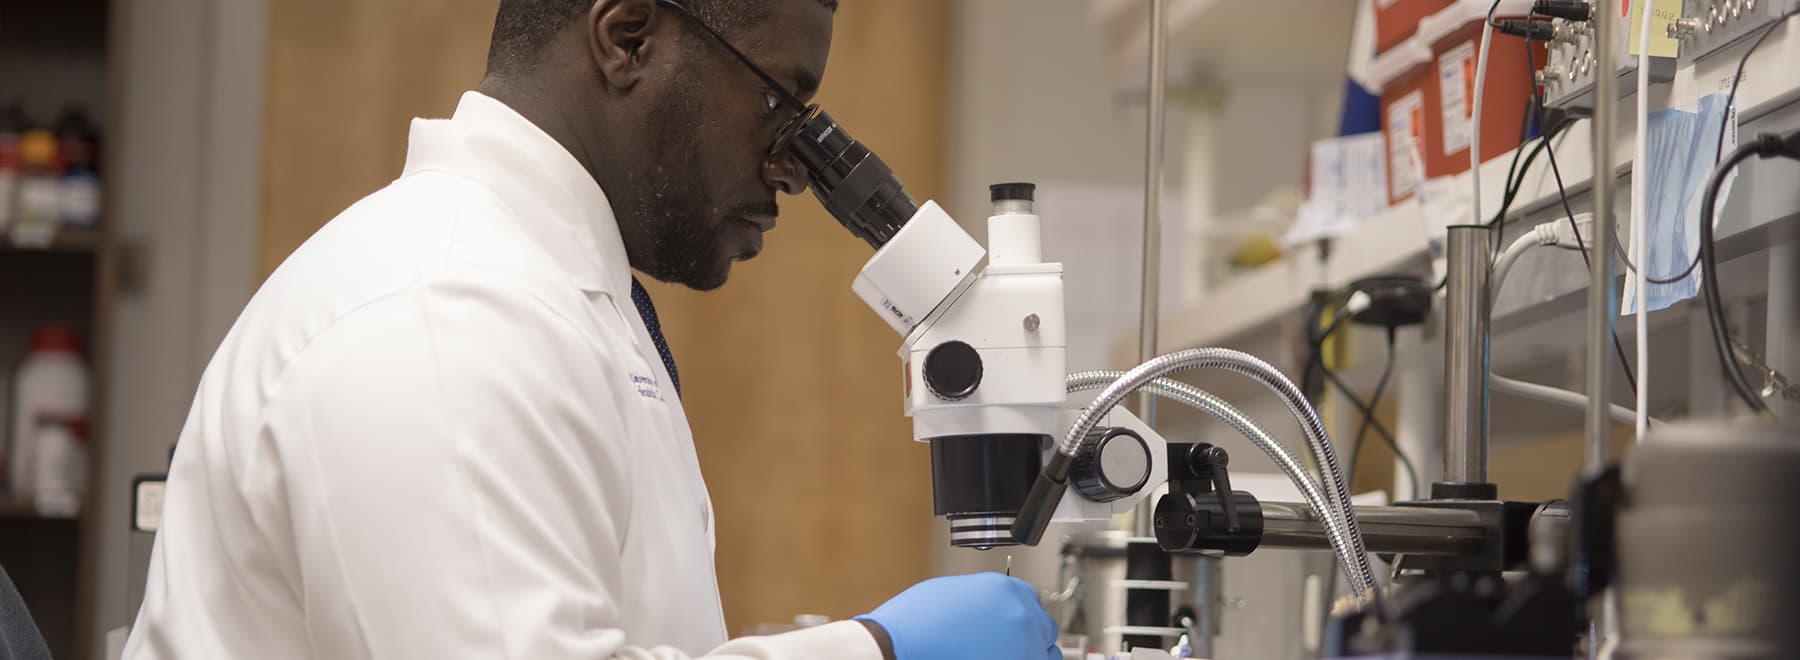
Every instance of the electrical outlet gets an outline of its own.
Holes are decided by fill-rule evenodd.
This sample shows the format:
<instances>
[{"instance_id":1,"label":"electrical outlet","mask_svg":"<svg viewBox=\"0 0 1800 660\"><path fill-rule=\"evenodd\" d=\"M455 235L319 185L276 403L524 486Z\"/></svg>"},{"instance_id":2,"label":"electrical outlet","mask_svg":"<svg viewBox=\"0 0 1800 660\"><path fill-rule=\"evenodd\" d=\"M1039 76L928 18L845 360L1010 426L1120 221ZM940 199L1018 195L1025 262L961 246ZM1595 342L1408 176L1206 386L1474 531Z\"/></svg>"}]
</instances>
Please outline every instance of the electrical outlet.
<instances>
[{"instance_id":1,"label":"electrical outlet","mask_svg":"<svg viewBox=\"0 0 1800 660\"><path fill-rule=\"evenodd\" d=\"M1593 29L1590 23L1554 19L1555 37L1549 45L1548 60L1538 74L1538 81L1544 88L1546 106L1585 115L1593 109L1593 92L1597 65ZM1632 20L1614 21L1618 31L1614 41L1619 98L1628 97L1636 92L1637 57L1630 52L1629 45L1636 28ZM1654 84L1672 81L1677 65L1677 58L1652 56L1650 60L1649 80Z\"/></svg>"},{"instance_id":2,"label":"electrical outlet","mask_svg":"<svg viewBox=\"0 0 1800 660\"><path fill-rule=\"evenodd\" d=\"M1681 43L1680 65L1685 67L1704 60L1775 21L1779 20L1800 5L1800 0L1684 0L1682 19L1668 27L1669 36L1677 38Z\"/></svg>"}]
</instances>

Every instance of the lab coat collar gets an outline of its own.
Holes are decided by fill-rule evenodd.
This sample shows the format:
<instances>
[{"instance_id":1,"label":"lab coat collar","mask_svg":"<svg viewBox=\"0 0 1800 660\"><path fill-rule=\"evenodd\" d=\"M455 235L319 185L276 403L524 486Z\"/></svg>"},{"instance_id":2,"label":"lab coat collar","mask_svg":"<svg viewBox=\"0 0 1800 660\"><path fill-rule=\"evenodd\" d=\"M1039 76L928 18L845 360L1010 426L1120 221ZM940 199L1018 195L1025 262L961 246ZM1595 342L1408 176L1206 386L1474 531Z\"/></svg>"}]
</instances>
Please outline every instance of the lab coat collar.
<instances>
[{"instance_id":1,"label":"lab coat collar","mask_svg":"<svg viewBox=\"0 0 1800 660\"><path fill-rule=\"evenodd\" d=\"M463 94L451 120L414 119L411 129L405 174L428 171L442 171L465 177L489 188L512 212L514 221L583 289L621 297L630 289L631 271L618 226L605 193L584 167L562 146L532 122L498 100L473 90Z\"/></svg>"}]
</instances>

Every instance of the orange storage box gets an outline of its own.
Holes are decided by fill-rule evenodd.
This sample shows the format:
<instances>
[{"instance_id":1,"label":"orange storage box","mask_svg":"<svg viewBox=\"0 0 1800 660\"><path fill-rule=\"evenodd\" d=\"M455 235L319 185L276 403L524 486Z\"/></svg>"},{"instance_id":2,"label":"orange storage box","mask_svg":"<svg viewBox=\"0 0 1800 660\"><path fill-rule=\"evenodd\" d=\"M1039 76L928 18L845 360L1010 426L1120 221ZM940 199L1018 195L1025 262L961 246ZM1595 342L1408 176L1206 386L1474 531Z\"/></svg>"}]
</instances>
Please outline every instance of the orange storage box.
<instances>
[{"instance_id":1,"label":"orange storage box","mask_svg":"<svg viewBox=\"0 0 1800 660\"><path fill-rule=\"evenodd\" d=\"M1386 146L1387 193L1390 204L1396 204L1412 197L1427 176L1425 169L1431 135L1441 130L1438 114L1429 110L1438 107L1435 78L1428 63L1421 63L1400 74L1383 87L1381 98L1382 129Z\"/></svg>"},{"instance_id":2,"label":"orange storage box","mask_svg":"<svg viewBox=\"0 0 1800 660\"><path fill-rule=\"evenodd\" d=\"M1480 42L1481 20L1477 19L1450 30L1432 41L1432 62L1429 72L1432 102L1427 108L1428 124L1435 128L1424 133L1424 170L1427 178L1457 174L1469 170L1469 148L1473 131L1472 118L1477 61ZM1526 57L1526 48L1534 48L1532 56L1540 66L1547 56L1544 45L1496 32L1492 38L1485 82L1480 133L1481 162L1507 155L1520 144L1522 126L1535 83Z\"/></svg>"},{"instance_id":3,"label":"orange storage box","mask_svg":"<svg viewBox=\"0 0 1800 660\"><path fill-rule=\"evenodd\" d=\"M1415 34L1421 20L1453 4L1454 0L1375 0L1375 52L1379 53L1387 51Z\"/></svg>"}]
</instances>

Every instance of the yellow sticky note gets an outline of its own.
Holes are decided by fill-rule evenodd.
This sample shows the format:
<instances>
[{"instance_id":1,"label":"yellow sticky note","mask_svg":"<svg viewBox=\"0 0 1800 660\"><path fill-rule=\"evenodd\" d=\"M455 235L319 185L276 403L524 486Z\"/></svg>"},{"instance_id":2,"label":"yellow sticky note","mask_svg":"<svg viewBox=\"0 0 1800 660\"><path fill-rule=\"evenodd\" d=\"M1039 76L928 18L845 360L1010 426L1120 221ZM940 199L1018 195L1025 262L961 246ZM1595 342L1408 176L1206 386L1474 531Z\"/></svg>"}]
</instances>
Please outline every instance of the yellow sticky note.
<instances>
[{"instance_id":1,"label":"yellow sticky note","mask_svg":"<svg viewBox=\"0 0 1800 660\"><path fill-rule=\"evenodd\" d=\"M1650 56L1672 58L1677 57L1679 50L1679 41L1668 36L1668 27L1682 16L1682 0L1655 0L1650 29ZM1629 11L1626 26L1629 37L1627 50L1630 56L1635 57L1640 53L1639 39L1641 32L1642 8L1653 3L1646 0L1621 0L1623 5L1620 9Z\"/></svg>"}]
</instances>

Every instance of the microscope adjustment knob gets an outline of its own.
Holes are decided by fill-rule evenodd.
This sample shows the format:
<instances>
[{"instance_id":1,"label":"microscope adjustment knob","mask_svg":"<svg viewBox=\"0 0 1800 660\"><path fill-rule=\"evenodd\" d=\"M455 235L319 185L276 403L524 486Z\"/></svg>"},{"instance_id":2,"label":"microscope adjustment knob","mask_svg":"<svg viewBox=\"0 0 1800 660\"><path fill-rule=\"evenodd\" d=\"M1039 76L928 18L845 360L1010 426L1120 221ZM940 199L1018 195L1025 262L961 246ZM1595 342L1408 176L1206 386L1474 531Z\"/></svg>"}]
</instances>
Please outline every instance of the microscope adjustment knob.
<instances>
[{"instance_id":1,"label":"microscope adjustment knob","mask_svg":"<svg viewBox=\"0 0 1800 660\"><path fill-rule=\"evenodd\" d=\"M969 397L979 387L983 376L983 363L978 351L967 343L953 340L938 345L928 352L923 361L922 375L928 390L937 397L951 402Z\"/></svg>"},{"instance_id":2,"label":"microscope adjustment knob","mask_svg":"<svg viewBox=\"0 0 1800 660\"><path fill-rule=\"evenodd\" d=\"M1119 500L1139 492L1148 483L1152 462L1149 445L1139 435L1129 429L1116 427L1098 427L1089 432L1075 455L1070 481L1081 495L1091 501L1104 503Z\"/></svg>"}]
</instances>

